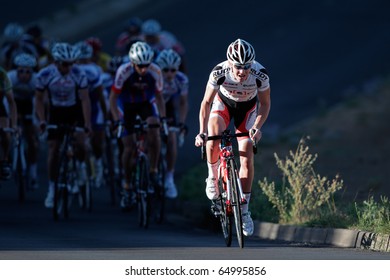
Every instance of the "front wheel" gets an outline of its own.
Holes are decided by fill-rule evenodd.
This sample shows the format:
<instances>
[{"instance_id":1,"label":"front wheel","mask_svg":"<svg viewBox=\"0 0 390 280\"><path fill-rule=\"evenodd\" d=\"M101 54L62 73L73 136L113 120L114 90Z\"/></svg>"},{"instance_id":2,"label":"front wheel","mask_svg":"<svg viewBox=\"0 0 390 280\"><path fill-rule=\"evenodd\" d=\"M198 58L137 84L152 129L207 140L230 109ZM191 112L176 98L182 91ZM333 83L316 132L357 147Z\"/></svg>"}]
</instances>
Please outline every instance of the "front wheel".
<instances>
[{"instance_id":1,"label":"front wheel","mask_svg":"<svg viewBox=\"0 0 390 280\"><path fill-rule=\"evenodd\" d=\"M218 184L220 192L220 196L216 203L219 211L219 217L222 229L223 236L227 247L230 247L232 242L232 229L233 219L232 215L228 213L227 209L226 192L223 187L223 184L222 179L219 179Z\"/></svg>"},{"instance_id":2,"label":"front wheel","mask_svg":"<svg viewBox=\"0 0 390 280\"><path fill-rule=\"evenodd\" d=\"M235 225L236 228L237 238L240 248L244 248L244 242L242 224L241 208L240 201L239 187L238 180L240 180L238 176L236 175L238 174L237 169L238 171L236 164L234 160L230 160L228 167L229 166L230 166L229 171L229 177L231 190L232 198L231 204L233 209Z\"/></svg>"},{"instance_id":3,"label":"front wheel","mask_svg":"<svg viewBox=\"0 0 390 280\"><path fill-rule=\"evenodd\" d=\"M149 166L148 161L145 155L141 155L137 160L135 171L135 186L137 203L138 215L139 226L142 227L147 228L149 224L150 208L150 197L148 192L149 182Z\"/></svg>"}]
</instances>

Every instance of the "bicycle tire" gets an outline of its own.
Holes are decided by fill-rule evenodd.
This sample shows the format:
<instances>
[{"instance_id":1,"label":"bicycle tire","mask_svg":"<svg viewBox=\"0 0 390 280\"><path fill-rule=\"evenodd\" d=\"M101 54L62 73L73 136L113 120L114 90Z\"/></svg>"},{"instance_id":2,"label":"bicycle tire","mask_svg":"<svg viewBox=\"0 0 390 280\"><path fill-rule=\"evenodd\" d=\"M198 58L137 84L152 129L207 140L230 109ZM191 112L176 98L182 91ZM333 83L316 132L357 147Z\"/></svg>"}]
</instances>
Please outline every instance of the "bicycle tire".
<instances>
[{"instance_id":1,"label":"bicycle tire","mask_svg":"<svg viewBox=\"0 0 390 280\"><path fill-rule=\"evenodd\" d=\"M139 227L147 228L149 224L150 208L150 201L148 192L149 182L149 164L146 155L142 154L137 158L135 173L135 184L137 204Z\"/></svg>"},{"instance_id":2,"label":"bicycle tire","mask_svg":"<svg viewBox=\"0 0 390 280\"><path fill-rule=\"evenodd\" d=\"M155 214L155 219L157 223L162 223L164 219L165 211L165 181L166 165L161 155L160 156L158 164L158 185L154 196L153 207L156 213Z\"/></svg>"},{"instance_id":3,"label":"bicycle tire","mask_svg":"<svg viewBox=\"0 0 390 280\"><path fill-rule=\"evenodd\" d=\"M223 187L223 183L221 177L218 181L218 184L220 192L220 197L217 202L218 204L219 202L220 211L220 215L219 217L221 225L222 231L226 246L230 247L232 243L232 227L233 219L232 215L229 215L227 211L226 200L226 192Z\"/></svg>"},{"instance_id":4,"label":"bicycle tire","mask_svg":"<svg viewBox=\"0 0 390 280\"><path fill-rule=\"evenodd\" d=\"M237 237L238 243L240 248L244 248L244 241L242 225L241 207L240 200L240 196L238 188L238 179L239 181L236 162L235 163L234 159L230 159L228 163L229 169L229 176L232 198L232 202L231 200L234 215L234 219Z\"/></svg>"},{"instance_id":5,"label":"bicycle tire","mask_svg":"<svg viewBox=\"0 0 390 280\"><path fill-rule=\"evenodd\" d=\"M58 173L57 179L55 182L54 193L54 197L53 214L54 220L58 221L61 215L67 219L69 216L69 205L70 199L69 201L68 180L69 175L68 171L69 161L65 151L62 151L58 168Z\"/></svg>"}]
</instances>

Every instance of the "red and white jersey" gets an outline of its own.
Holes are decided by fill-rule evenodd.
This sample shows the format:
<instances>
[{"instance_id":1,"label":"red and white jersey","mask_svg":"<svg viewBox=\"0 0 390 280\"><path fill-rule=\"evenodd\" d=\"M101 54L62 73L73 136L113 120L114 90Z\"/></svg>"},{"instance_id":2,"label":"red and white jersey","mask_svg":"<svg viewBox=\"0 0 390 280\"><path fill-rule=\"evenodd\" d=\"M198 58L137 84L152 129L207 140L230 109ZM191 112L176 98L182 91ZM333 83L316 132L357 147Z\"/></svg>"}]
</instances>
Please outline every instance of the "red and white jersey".
<instances>
[{"instance_id":1,"label":"red and white jersey","mask_svg":"<svg viewBox=\"0 0 390 280\"><path fill-rule=\"evenodd\" d=\"M258 91L263 91L269 88L269 78L265 69L261 64L256 61L253 61L248 78L243 82L238 82L235 78L232 71L233 71L227 59L226 61L219 63L212 71L209 76L208 85L215 89L219 89L223 96L236 102L243 102L251 100L257 96Z\"/></svg>"}]
</instances>

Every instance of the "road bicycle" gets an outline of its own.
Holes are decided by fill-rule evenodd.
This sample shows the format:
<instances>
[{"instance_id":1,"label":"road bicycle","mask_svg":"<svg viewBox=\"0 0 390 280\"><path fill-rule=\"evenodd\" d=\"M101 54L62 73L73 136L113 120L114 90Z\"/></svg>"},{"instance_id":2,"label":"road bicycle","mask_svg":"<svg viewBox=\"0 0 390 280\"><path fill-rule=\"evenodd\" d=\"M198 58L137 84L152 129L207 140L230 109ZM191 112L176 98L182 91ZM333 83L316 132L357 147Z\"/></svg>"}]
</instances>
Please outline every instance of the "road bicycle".
<instances>
[{"instance_id":1,"label":"road bicycle","mask_svg":"<svg viewBox=\"0 0 390 280\"><path fill-rule=\"evenodd\" d=\"M78 185L78 177L79 167L77 166L76 159L74 155L74 132L85 132L84 128L64 124L66 125L48 125L46 130L55 130L64 135L59 150L59 159L57 177L55 184L53 214L54 220L59 220L59 217L62 216L67 219L69 216L70 209L74 198L78 198L80 207L90 212L92 208L92 198L91 183L89 178L82 186Z\"/></svg>"},{"instance_id":2,"label":"road bicycle","mask_svg":"<svg viewBox=\"0 0 390 280\"><path fill-rule=\"evenodd\" d=\"M229 129L225 129L221 135L209 136L207 140L221 140L219 147L220 151L219 152L220 163L218 169L218 186L220 195L217 200L212 201L211 210L215 217L219 218L222 227L222 231L226 246L230 247L232 243L233 224L234 222L238 243L240 248L244 248L244 239L242 225L241 205L246 204L247 202L243 194L241 182L239 175L239 170L235 158L232 142L233 139L238 137L249 136L249 132L239 133L231 133ZM202 146L202 159L206 159L206 155L205 146ZM253 152L256 153L257 149L256 145L253 145Z\"/></svg>"},{"instance_id":3,"label":"road bicycle","mask_svg":"<svg viewBox=\"0 0 390 280\"><path fill-rule=\"evenodd\" d=\"M137 115L134 126L134 130L136 141L135 164L131 173L131 182L136 198L138 221L140 227L148 228L152 209L151 205L154 198L158 198L160 197L161 189L164 185L157 184L160 186L152 186L149 177L150 163L146 148L146 137L148 129L155 128L159 128L160 124L148 124ZM120 132L123 128L123 124L120 123L118 129ZM119 131L117 135L120 135ZM126 169L124 172L128 172Z\"/></svg>"}]
</instances>

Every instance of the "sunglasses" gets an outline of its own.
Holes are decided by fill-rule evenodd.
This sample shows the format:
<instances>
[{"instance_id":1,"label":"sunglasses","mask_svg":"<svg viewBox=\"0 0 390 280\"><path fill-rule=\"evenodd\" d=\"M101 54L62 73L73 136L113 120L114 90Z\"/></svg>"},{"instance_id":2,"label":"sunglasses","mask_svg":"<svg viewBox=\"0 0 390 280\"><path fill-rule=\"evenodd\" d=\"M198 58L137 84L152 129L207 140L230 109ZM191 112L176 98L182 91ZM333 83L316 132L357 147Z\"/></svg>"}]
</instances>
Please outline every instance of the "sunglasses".
<instances>
[{"instance_id":1,"label":"sunglasses","mask_svg":"<svg viewBox=\"0 0 390 280\"><path fill-rule=\"evenodd\" d=\"M150 64L137 64L137 67L143 69L141 68L146 68L150 66Z\"/></svg>"},{"instance_id":2,"label":"sunglasses","mask_svg":"<svg viewBox=\"0 0 390 280\"><path fill-rule=\"evenodd\" d=\"M243 69L243 70L247 70L251 68L252 64L250 63L246 64L242 64L244 65L240 64L234 64L234 68L238 70Z\"/></svg>"},{"instance_id":3,"label":"sunglasses","mask_svg":"<svg viewBox=\"0 0 390 280\"><path fill-rule=\"evenodd\" d=\"M171 72L173 73L177 71L178 70L173 68L169 69L170 68L164 68L163 71L164 72L166 73Z\"/></svg>"},{"instance_id":4,"label":"sunglasses","mask_svg":"<svg viewBox=\"0 0 390 280\"><path fill-rule=\"evenodd\" d=\"M17 72L20 74L31 74L32 72L32 70L30 69L26 69L20 68L22 69L17 69Z\"/></svg>"}]
</instances>

